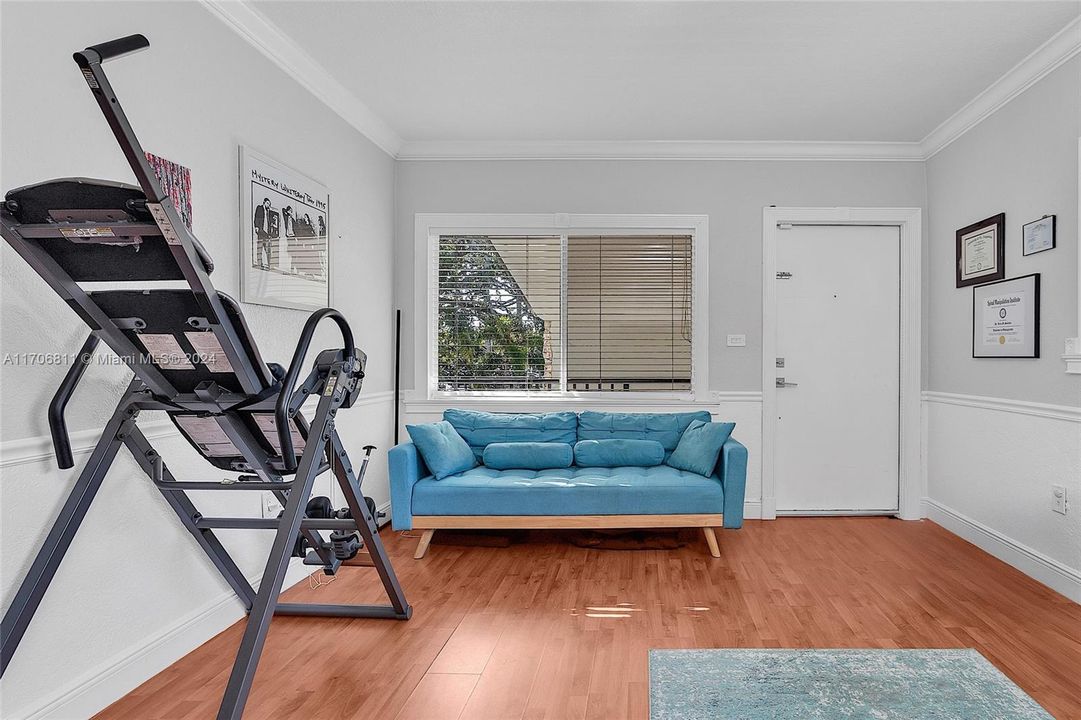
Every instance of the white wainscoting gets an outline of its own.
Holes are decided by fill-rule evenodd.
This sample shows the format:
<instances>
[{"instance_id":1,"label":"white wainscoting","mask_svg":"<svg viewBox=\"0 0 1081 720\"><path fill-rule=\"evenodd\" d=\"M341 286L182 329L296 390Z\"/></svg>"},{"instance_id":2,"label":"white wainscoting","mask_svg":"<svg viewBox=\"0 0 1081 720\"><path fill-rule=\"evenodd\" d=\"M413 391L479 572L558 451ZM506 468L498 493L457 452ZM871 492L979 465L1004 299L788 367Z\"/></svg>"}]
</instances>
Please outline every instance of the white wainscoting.
<instances>
[{"instance_id":1,"label":"white wainscoting","mask_svg":"<svg viewBox=\"0 0 1081 720\"><path fill-rule=\"evenodd\" d=\"M123 448L116 461L0 685L0 717L15 719L73 718L92 716L244 616L242 606ZM0 481L3 485L3 600L7 607L84 462L100 436L100 429L71 432L75 468L57 470L49 435L24 438L0 443ZM393 391L362 394L353 408L339 412L336 424L356 467L365 444L377 445L363 488L389 516L389 490L386 472L386 451L392 443ZM162 413L143 413L139 426L181 479L205 479L219 472L201 460ZM252 584L258 589L272 534L222 530L223 540ZM259 516L259 503L251 493L194 493L193 501L208 514ZM85 672L69 675L50 672L58 652L76 654ZM283 583L286 589L310 575L314 569L294 559ZM318 478L315 494L329 494L339 505L343 502L335 484L326 476ZM103 652L94 640L118 639ZM11 692L17 686L37 683L39 688ZM69 634L79 632L85 640L73 644Z\"/></svg>"},{"instance_id":2,"label":"white wainscoting","mask_svg":"<svg viewBox=\"0 0 1081 720\"><path fill-rule=\"evenodd\" d=\"M1058 405L940 392L925 392L924 400L926 488L924 516L1073 600L1081 603L1081 407ZM1051 484L1066 485L1070 506L1065 516L1051 511Z\"/></svg>"},{"instance_id":3,"label":"white wainscoting","mask_svg":"<svg viewBox=\"0 0 1081 720\"><path fill-rule=\"evenodd\" d=\"M762 397L759 391L738 392L714 391L705 402L671 401L645 402L639 399L631 401L617 396L610 399L590 400L586 403L572 399L560 398L542 399L475 397L429 399L406 393L403 402L401 437L403 442L409 441L404 425L439 421L445 408L451 407L500 412L541 412L593 410L615 412L686 412L707 409L716 420L737 423L733 437L748 447L748 460L745 517L749 519L761 518L761 431Z\"/></svg>"}]
</instances>

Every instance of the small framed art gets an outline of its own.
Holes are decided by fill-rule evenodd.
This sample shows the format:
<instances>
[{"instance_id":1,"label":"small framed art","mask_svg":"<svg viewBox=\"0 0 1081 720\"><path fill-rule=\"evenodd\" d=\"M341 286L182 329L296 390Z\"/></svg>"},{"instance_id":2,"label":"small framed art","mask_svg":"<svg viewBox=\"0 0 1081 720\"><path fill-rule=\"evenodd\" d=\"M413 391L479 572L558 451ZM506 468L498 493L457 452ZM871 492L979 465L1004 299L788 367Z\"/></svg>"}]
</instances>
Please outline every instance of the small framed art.
<instances>
[{"instance_id":1,"label":"small framed art","mask_svg":"<svg viewBox=\"0 0 1081 720\"><path fill-rule=\"evenodd\" d=\"M1056 246L1056 215L1044 215L1043 217L1022 226L1023 255L1026 256L1052 249Z\"/></svg>"},{"instance_id":2,"label":"small framed art","mask_svg":"<svg viewBox=\"0 0 1081 720\"><path fill-rule=\"evenodd\" d=\"M1005 214L1001 213L956 231L956 253L957 257L956 276L956 287L960 288L1005 278Z\"/></svg>"},{"instance_id":3,"label":"small framed art","mask_svg":"<svg viewBox=\"0 0 1081 720\"><path fill-rule=\"evenodd\" d=\"M973 288L972 357L977 358L1038 358L1040 350L1039 332L1040 314L1040 275L1036 273L1011 279L978 285Z\"/></svg>"}]
</instances>

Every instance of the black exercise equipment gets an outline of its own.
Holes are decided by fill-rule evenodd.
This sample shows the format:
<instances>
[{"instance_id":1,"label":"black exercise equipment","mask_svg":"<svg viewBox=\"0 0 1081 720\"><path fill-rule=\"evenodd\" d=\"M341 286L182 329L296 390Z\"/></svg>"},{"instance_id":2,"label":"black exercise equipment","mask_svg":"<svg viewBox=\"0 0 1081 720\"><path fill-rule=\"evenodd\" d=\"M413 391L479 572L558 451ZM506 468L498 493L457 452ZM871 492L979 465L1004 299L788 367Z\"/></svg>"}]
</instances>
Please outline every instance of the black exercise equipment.
<instances>
[{"instance_id":1,"label":"black exercise equipment","mask_svg":"<svg viewBox=\"0 0 1081 720\"><path fill-rule=\"evenodd\" d=\"M244 605L249 618L217 717L241 717L273 614L408 620L412 614L378 535L374 506L361 493L360 484L371 450L369 446L358 478L335 426L336 411L352 406L360 392L367 357L355 346L350 326L341 314L329 308L313 312L305 325L288 370L264 363L236 302L211 285L212 260L187 228L159 184L103 70L101 62L150 46L144 36L133 35L75 52L75 60L136 177L139 186L80 178L55 180L12 190L0 210L0 233L92 330L49 406L49 424L59 467L74 466L63 412L100 342L104 342L136 375L112 415L2 621L2 673L5 669L121 446L125 446ZM358 550L362 541L391 601L387 606L282 603L278 600L290 558L297 551L333 575L345 556ZM186 439L216 468L242 474L222 481L178 481L136 424L143 410L164 411ZM278 518L204 517L186 494L193 490L271 491L285 507ZM215 536L214 529L275 529L275 537L257 594ZM301 380L302 367L318 322L329 319L339 326L343 347L320 352L310 372ZM316 476L330 469L348 505L344 516L323 499L309 502ZM310 425L299 409L308 398L318 400ZM147 288L154 281L185 281L185 289ZM92 282L122 286L90 291L79 284ZM335 531L336 542L324 541L319 531Z\"/></svg>"}]
</instances>

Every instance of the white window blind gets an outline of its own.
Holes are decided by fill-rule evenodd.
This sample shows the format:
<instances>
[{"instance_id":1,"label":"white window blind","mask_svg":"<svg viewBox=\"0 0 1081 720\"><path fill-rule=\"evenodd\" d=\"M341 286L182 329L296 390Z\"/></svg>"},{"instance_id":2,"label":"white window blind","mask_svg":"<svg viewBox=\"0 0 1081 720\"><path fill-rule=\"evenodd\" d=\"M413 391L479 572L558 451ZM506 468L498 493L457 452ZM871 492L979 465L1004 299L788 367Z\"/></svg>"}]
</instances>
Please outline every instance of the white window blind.
<instances>
[{"instance_id":1,"label":"white window blind","mask_svg":"<svg viewBox=\"0 0 1081 720\"><path fill-rule=\"evenodd\" d=\"M559 390L562 340L561 325L561 236L441 236L439 237L438 288L438 389L445 391L494 391L517 390L541 391Z\"/></svg>"},{"instance_id":2,"label":"white window blind","mask_svg":"<svg viewBox=\"0 0 1081 720\"><path fill-rule=\"evenodd\" d=\"M689 235L602 235L559 236L441 235L438 239L437 388L441 391L508 391L553 392L686 391L691 389L693 238Z\"/></svg>"}]
</instances>

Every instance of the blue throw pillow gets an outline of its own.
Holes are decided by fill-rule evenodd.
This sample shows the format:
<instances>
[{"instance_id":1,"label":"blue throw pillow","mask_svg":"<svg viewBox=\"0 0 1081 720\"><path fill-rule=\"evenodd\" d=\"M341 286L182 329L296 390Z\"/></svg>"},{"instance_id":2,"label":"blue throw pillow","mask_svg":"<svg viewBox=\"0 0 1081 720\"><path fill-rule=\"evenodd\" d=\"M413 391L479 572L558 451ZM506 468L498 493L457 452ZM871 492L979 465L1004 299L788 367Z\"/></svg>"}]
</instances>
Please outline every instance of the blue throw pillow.
<instances>
[{"instance_id":1,"label":"blue throw pillow","mask_svg":"<svg viewBox=\"0 0 1081 720\"><path fill-rule=\"evenodd\" d=\"M573 453L570 444L558 442L553 443L535 442L490 443L483 451L483 460L486 467L499 470L512 469L524 469L535 470L570 467L573 460Z\"/></svg>"},{"instance_id":2,"label":"blue throw pillow","mask_svg":"<svg viewBox=\"0 0 1081 720\"><path fill-rule=\"evenodd\" d=\"M406 429L422 458L437 480L472 468L477 465L476 458L468 445L449 422L441 421L434 423L419 425L407 425Z\"/></svg>"},{"instance_id":3,"label":"blue throw pillow","mask_svg":"<svg viewBox=\"0 0 1081 720\"><path fill-rule=\"evenodd\" d=\"M646 467L660 465L664 459L665 451L661 443L651 440L627 439L604 439L602 440L583 440L575 444L574 449L575 463L581 467L606 467L639 466Z\"/></svg>"},{"instance_id":4,"label":"blue throw pillow","mask_svg":"<svg viewBox=\"0 0 1081 720\"><path fill-rule=\"evenodd\" d=\"M690 423L682 435L677 446L666 462L669 466L705 476L712 475L723 445L727 441L735 427L735 423L715 423L696 420Z\"/></svg>"}]
</instances>

